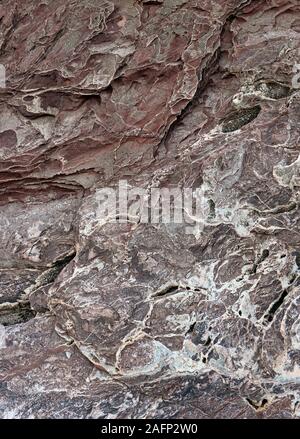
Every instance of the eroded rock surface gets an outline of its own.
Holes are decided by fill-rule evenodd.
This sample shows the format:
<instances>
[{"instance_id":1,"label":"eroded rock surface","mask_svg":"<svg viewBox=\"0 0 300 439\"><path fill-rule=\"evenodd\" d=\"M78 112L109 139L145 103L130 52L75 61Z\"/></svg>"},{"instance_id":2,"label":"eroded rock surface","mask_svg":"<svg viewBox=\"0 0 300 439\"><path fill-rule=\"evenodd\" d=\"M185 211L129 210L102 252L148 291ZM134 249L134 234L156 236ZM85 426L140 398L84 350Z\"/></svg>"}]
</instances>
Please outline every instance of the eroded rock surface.
<instances>
[{"instance_id":1,"label":"eroded rock surface","mask_svg":"<svg viewBox=\"0 0 300 439\"><path fill-rule=\"evenodd\" d=\"M0 89L0 376L1 380L0 413L3 418L300 418L300 235L299 202L300 168L300 89L293 87L294 65L300 62L300 9L299 0L64 0L8 0L0 3L0 63L6 67L6 88ZM97 195L102 187L116 187L121 179L133 187L201 187L210 212L199 229L188 235L184 224L143 224L136 218L127 223L99 222L97 215Z\"/></svg>"}]
</instances>

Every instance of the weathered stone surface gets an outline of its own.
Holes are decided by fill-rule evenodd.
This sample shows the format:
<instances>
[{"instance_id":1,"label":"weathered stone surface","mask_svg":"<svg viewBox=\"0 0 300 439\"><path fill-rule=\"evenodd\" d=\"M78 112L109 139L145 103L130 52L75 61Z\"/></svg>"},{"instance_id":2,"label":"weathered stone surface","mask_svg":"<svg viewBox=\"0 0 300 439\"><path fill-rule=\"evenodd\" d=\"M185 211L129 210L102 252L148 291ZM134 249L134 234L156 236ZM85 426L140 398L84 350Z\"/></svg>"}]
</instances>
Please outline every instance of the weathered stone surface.
<instances>
[{"instance_id":1,"label":"weathered stone surface","mask_svg":"<svg viewBox=\"0 0 300 439\"><path fill-rule=\"evenodd\" d=\"M298 0L103 0L99 1L83 0L8 0L0 5L0 62L7 69L6 88L0 90L0 417L7 418L300 418L300 245L299 188L300 90L292 87L293 65L300 62L300 6ZM117 186L120 179L134 187L201 187L210 212L205 221L189 235L184 224L142 224L137 217L126 223L100 222L97 214L99 189Z\"/></svg>"}]
</instances>

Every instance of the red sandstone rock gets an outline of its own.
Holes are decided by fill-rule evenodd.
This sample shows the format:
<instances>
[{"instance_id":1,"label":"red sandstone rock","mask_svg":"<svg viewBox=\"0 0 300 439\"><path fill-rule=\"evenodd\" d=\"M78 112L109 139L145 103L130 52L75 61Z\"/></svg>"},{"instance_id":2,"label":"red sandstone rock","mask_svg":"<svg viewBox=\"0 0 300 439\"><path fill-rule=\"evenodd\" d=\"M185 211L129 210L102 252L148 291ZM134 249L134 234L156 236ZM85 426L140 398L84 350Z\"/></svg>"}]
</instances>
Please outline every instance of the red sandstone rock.
<instances>
[{"instance_id":1,"label":"red sandstone rock","mask_svg":"<svg viewBox=\"0 0 300 439\"><path fill-rule=\"evenodd\" d=\"M293 87L294 65L300 62L300 5L294 0L141 0L72 0L60 1L8 0L0 6L0 63L6 68L6 87L0 90L0 413L2 418L299 418L300 381L300 280L299 174L300 90ZM116 187L121 179L133 187L202 188L209 214L199 230L187 235L185 224L142 224L138 218L126 223L100 222L97 212L101 187Z\"/></svg>"}]
</instances>

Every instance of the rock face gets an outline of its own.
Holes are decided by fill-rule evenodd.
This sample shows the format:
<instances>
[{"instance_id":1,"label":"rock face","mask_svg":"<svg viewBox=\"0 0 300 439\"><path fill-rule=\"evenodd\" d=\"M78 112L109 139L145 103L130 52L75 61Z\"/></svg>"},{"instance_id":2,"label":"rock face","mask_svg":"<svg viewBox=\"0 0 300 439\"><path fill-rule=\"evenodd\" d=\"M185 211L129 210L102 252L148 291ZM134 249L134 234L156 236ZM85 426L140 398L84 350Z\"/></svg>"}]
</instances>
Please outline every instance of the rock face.
<instances>
[{"instance_id":1,"label":"rock face","mask_svg":"<svg viewBox=\"0 0 300 439\"><path fill-rule=\"evenodd\" d=\"M6 69L6 86L0 90L0 376L1 380L0 415L5 418L300 418L300 229L299 206L300 166L300 84L296 87L294 66L300 62L300 9L299 0L49 0L8 0L0 3L0 62ZM208 214L200 227L187 234L186 224L140 222L138 215L126 222L100 221L97 214L99 189L117 186L122 179L132 188L201 188Z\"/></svg>"}]
</instances>

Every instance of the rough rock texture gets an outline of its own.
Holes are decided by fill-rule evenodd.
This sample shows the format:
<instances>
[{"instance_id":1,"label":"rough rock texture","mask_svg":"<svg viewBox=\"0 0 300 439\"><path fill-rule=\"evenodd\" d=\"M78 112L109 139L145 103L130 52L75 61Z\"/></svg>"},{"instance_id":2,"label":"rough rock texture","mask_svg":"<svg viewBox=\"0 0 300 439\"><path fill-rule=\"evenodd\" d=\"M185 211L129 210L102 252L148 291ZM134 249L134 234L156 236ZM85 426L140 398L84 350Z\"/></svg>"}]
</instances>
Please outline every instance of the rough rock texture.
<instances>
[{"instance_id":1,"label":"rough rock texture","mask_svg":"<svg viewBox=\"0 0 300 439\"><path fill-rule=\"evenodd\" d=\"M293 65L300 62L300 0L32 0L6 0L0 2L0 61L7 69L7 87L0 92L0 415L5 418L300 418L300 230L299 207L300 166L300 90L292 89ZM121 178L136 187L201 187L211 211L201 229L188 235L183 224L141 224L138 219L125 223L99 223L97 216L97 191L104 186L115 187Z\"/></svg>"}]
</instances>

